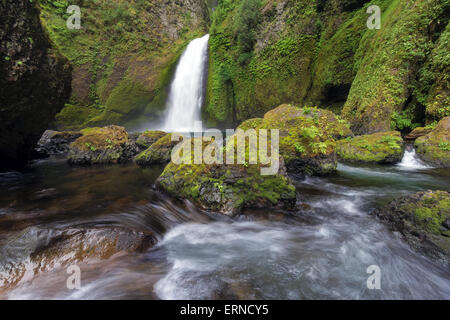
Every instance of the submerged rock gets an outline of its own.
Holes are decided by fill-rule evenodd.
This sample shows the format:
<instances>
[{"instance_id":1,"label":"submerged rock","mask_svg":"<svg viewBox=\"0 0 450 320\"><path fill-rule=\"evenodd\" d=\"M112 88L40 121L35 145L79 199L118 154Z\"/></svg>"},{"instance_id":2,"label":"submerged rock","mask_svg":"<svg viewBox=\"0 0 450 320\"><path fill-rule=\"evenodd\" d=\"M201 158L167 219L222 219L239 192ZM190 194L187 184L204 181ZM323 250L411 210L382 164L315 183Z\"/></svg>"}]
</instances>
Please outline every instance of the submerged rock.
<instances>
[{"instance_id":1,"label":"submerged rock","mask_svg":"<svg viewBox=\"0 0 450 320\"><path fill-rule=\"evenodd\" d=\"M69 159L69 163L80 165L103 164L127 162L138 151L134 143L128 139L128 134L123 127L115 126L108 126L103 128L90 128L82 130L83 136L79 138L70 145Z\"/></svg>"},{"instance_id":2,"label":"submerged rock","mask_svg":"<svg viewBox=\"0 0 450 320\"><path fill-rule=\"evenodd\" d=\"M441 120L433 131L428 134L417 139L415 143L416 150L418 155L422 160L431 164L436 167L443 167L447 168L450 167L450 117L446 117Z\"/></svg>"},{"instance_id":3,"label":"submerged rock","mask_svg":"<svg viewBox=\"0 0 450 320\"><path fill-rule=\"evenodd\" d=\"M178 143L178 141L172 141L172 134L166 134L161 138L154 143L146 150L139 154L135 159L136 163L141 166L145 167L146 166L150 166L156 164L167 164L171 159L171 154L172 150Z\"/></svg>"},{"instance_id":4,"label":"submerged rock","mask_svg":"<svg viewBox=\"0 0 450 320\"><path fill-rule=\"evenodd\" d=\"M7 168L16 168L24 166L27 162L35 145L54 117L63 107L71 92L71 68L67 60L51 48L51 44L40 23L38 4L34 1L24 0L6 0L0 2L0 125L0 169Z\"/></svg>"},{"instance_id":5,"label":"submerged rock","mask_svg":"<svg viewBox=\"0 0 450 320\"><path fill-rule=\"evenodd\" d=\"M429 191L425 192L421 192L394 200L385 207L375 211L375 214L388 224L390 225L392 229L400 232L411 246L417 250L430 257L439 259L447 263L450 263L450 193L445 191Z\"/></svg>"},{"instance_id":6,"label":"submerged rock","mask_svg":"<svg viewBox=\"0 0 450 320\"><path fill-rule=\"evenodd\" d=\"M216 211L229 215L239 214L243 208L283 208L290 209L294 207L296 202L296 195L295 188L286 173L286 168L281 157L278 173L273 175L261 175L261 166L252 164L239 165L235 164L193 164L192 158L187 164L177 164L170 162L156 182L157 186L163 189L175 197L191 200L197 205L205 209ZM194 139L184 141L191 144ZM207 147L209 143L204 143L203 148Z\"/></svg>"},{"instance_id":7,"label":"submerged rock","mask_svg":"<svg viewBox=\"0 0 450 320\"><path fill-rule=\"evenodd\" d=\"M147 149L157 141L166 135L167 135L167 133L162 131L145 131L139 135L136 141L136 143L139 147L143 149Z\"/></svg>"},{"instance_id":8,"label":"submerged rock","mask_svg":"<svg viewBox=\"0 0 450 320\"><path fill-rule=\"evenodd\" d=\"M392 131L388 132L381 132L369 135L359 136L338 141L336 145L337 154L339 159L349 162L370 163L393 164L401 161L403 156L405 145L400 133L396 131Z\"/></svg>"},{"instance_id":9,"label":"submerged rock","mask_svg":"<svg viewBox=\"0 0 450 320\"><path fill-rule=\"evenodd\" d=\"M33 276L46 272L50 272L57 268L65 267L82 262L107 259L120 252L143 252L153 246L156 242L155 237L151 234L120 227L78 227L66 229L45 229L33 227L26 230L19 236L0 248L0 286L4 289L11 288L20 281L31 280Z\"/></svg>"}]
</instances>

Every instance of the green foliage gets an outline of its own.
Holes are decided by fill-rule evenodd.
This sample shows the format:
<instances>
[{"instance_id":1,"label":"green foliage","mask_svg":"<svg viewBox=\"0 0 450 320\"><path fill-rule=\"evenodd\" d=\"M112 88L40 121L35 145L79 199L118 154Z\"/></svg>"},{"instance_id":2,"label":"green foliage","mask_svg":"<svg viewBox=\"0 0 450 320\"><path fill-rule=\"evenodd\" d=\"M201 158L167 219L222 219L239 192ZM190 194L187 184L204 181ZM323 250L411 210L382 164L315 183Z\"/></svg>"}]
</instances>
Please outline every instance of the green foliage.
<instances>
[{"instance_id":1,"label":"green foliage","mask_svg":"<svg viewBox=\"0 0 450 320\"><path fill-rule=\"evenodd\" d=\"M409 111L411 110L406 110L399 113L398 113L394 111L391 118L391 129L394 130L401 130L399 131L409 130L409 131L421 126L421 124L419 123L413 123L414 115Z\"/></svg>"}]
</instances>

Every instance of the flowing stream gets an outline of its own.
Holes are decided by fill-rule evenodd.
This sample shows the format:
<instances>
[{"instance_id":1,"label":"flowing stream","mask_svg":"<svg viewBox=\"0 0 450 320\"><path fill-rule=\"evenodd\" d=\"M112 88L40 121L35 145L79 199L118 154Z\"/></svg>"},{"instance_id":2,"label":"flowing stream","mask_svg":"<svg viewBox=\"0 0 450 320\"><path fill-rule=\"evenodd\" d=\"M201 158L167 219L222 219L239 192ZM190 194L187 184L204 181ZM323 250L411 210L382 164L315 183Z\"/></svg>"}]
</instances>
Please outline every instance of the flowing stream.
<instances>
[{"instance_id":1,"label":"flowing stream","mask_svg":"<svg viewBox=\"0 0 450 320\"><path fill-rule=\"evenodd\" d=\"M170 132L189 132L194 131L194 127L195 121L200 121L200 115L204 97L204 88L208 57L208 45L209 35L206 35L201 38L195 39L190 43L181 57L178 65L171 85L166 108L167 112L163 128L163 130Z\"/></svg>"},{"instance_id":2,"label":"flowing stream","mask_svg":"<svg viewBox=\"0 0 450 320\"><path fill-rule=\"evenodd\" d=\"M119 254L103 260L80 263L82 277L80 290L68 290L66 286L66 268L56 265L50 270L32 275L8 289L0 289L0 298L125 299L223 299L450 299L450 271L444 266L421 255L409 247L397 233L391 231L371 214L373 209L398 196L428 189L449 190L450 174L448 170L434 169L404 169L398 166L382 166L360 167L339 164L337 176L325 178L310 177L294 180L299 197L299 209L293 213L279 210L248 210L241 217L231 218L212 212L202 212L189 203L169 198L152 187L162 168L143 169L133 165L107 167L71 168L65 162L42 161L24 174L13 173L2 175L0 182L0 270L7 264L13 265L20 260L27 260L27 249L36 247L36 233L81 225L122 226L140 231L151 231L158 237L158 244L142 253ZM378 265L382 271L381 290L368 290L366 284L368 275L366 271L369 265Z\"/></svg>"},{"instance_id":3,"label":"flowing stream","mask_svg":"<svg viewBox=\"0 0 450 320\"><path fill-rule=\"evenodd\" d=\"M412 170L429 169L430 167L422 162L417 155L414 147L412 146L407 146L405 153L402 160L398 165L398 167L407 170Z\"/></svg>"}]
</instances>

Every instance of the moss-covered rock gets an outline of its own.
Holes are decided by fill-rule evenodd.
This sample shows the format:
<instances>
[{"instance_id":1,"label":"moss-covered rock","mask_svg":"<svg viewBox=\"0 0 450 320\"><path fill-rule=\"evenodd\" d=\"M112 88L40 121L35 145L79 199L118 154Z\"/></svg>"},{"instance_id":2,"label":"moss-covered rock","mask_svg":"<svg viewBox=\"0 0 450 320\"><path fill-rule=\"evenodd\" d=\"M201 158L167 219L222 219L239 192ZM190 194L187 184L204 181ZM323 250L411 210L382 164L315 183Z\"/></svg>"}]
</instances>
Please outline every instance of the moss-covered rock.
<instances>
[{"instance_id":1,"label":"moss-covered rock","mask_svg":"<svg viewBox=\"0 0 450 320\"><path fill-rule=\"evenodd\" d=\"M369 135L358 136L353 138L344 139L337 142L336 147L336 151L339 159L347 162L368 163L372 163L393 164L401 161L403 156L405 144L399 132L395 131L389 132L381 132Z\"/></svg>"},{"instance_id":2,"label":"moss-covered rock","mask_svg":"<svg viewBox=\"0 0 450 320\"><path fill-rule=\"evenodd\" d=\"M415 145L417 153L421 159L437 167L450 167L450 117L444 117L438 124L435 129L428 134L417 139Z\"/></svg>"},{"instance_id":3,"label":"moss-covered rock","mask_svg":"<svg viewBox=\"0 0 450 320\"><path fill-rule=\"evenodd\" d=\"M129 154L130 150L130 142L128 138L128 134L123 127L115 126L109 126L101 128L89 128L82 130L83 136L74 141L70 146L69 157L69 163L80 165L105 164L125 162L131 159L133 157Z\"/></svg>"},{"instance_id":4,"label":"moss-covered rock","mask_svg":"<svg viewBox=\"0 0 450 320\"><path fill-rule=\"evenodd\" d=\"M136 156L135 160L137 164L144 167L149 166L156 164L168 164L171 160L171 156L172 150L178 143L178 141L172 141L172 133L166 134L161 138L154 143L146 150L142 152Z\"/></svg>"},{"instance_id":5,"label":"moss-covered rock","mask_svg":"<svg viewBox=\"0 0 450 320\"><path fill-rule=\"evenodd\" d=\"M157 141L166 135L167 135L167 133L162 131L155 131L147 130L139 135L136 141L136 143L140 148L147 149Z\"/></svg>"},{"instance_id":6,"label":"moss-covered rock","mask_svg":"<svg viewBox=\"0 0 450 320\"><path fill-rule=\"evenodd\" d=\"M0 155L0 169L9 168L20 168L26 164L35 145L54 118L55 114L59 112L70 95L71 68L67 60L55 50L51 49L51 42L42 27L39 20L39 11L35 1L23 0L6 0L0 2Z\"/></svg>"},{"instance_id":7,"label":"moss-covered rock","mask_svg":"<svg viewBox=\"0 0 450 320\"><path fill-rule=\"evenodd\" d=\"M385 207L375 212L380 218L388 223L394 230L399 231L410 245L427 255L432 257L441 259L447 263L450 263L450 193L445 191L429 191L425 192L421 192L408 196L402 197L393 201Z\"/></svg>"},{"instance_id":8,"label":"moss-covered rock","mask_svg":"<svg viewBox=\"0 0 450 320\"><path fill-rule=\"evenodd\" d=\"M335 153L335 140L353 136L348 123L336 116L330 111L312 107L299 108L291 105L282 105L266 113L262 122L256 129L276 129L280 130L280 154L284 159L287 169L290 173L300 173L310 175L326 175L335 172L337 165L337 161Z\"/></svg>"},{"instance_id":9,"label":"moss-covered rock","mask_svg":"<svg viewBox=\"0 0 450 320\"><path fill-rule=\"evenodd\" d=\"M181 198L191 200L197 205L208 210L217 211L229 215L239 214L243 208L284 208L289 209L294 207L296 202L296 195L295 188L287 176L285 167L281 157L278 174L270 175L261 175L261 165L244 163L245 164L194 164L194 157L192 153L186 163L176 164L170 161L157 181L157 185L172 195ZM187 139L182 144L194 144L194 139ZM212 143L204 140L202 151ZM231 139L226 147L233 143Z\"/></svg>"}]
</instances>

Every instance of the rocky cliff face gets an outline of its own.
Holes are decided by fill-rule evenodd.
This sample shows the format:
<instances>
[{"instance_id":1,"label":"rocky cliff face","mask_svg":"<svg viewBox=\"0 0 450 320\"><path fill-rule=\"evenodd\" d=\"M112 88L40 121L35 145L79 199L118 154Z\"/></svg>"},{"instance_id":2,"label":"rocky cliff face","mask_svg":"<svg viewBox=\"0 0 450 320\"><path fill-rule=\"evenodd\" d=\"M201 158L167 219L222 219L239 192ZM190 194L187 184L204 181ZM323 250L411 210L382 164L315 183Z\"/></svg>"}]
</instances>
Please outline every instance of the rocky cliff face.
<instances>
[{"instance_id":1,"label":"rocky cliff face","mask_svg":"<svg viewBox=\"0 0 450 320\"><path fill-rule=\"evenodd\" d=\"M71 71L67 61L50 48L50 42L40 24L39 13L35 3L28 0L5 0L0 2L0 163L0 168L18 167L26 163L33 147L54 117L56 113L60 111L70 94Z\"/></svg>"},{"instance_id":2,"label":"rocky cliff face","mask_svg":"<svg viewBox=\"0 0 450 320\"><path fill-rule=\"evenodd\" d=\"M57 117L56 128L77 129L82 127L115 124L124 125L129 128L139 126L140 119L146 122L157 119L164 109L167 92L178 59L186 45L193 39L207 33L209 25L209 10L205 0L187 0L183 1L169 0L137 0L132 2L124 0L110 1L56 0L40 0L41 18L52 39L64 55L68 57L74 67L72 84L73 92L70 102ZM70 15L66 11L69 5L79 5L81 12L81 30L69 30L64 26Z\"/></svg>"},{"instance_id":3,"label":"rocky cliff face","mask_svg":"<svg viewBox=\"0 0 450 320\"><path fill-rule=\"evenodd\" d=\"M213 124L229 124L260 116L280 103L293 103L301 105L316 105L340 112L350 122L355 133L360 134L412 128L415 124L436 121L449 114L449 77L444 75L450 66L449 53L442 50L448 43L448 19L450 8L448 1L348 0L344 1L330 0L313 1L299 0L222 0L214 14L210 42L211 55L207 101L203 115ZM366 23L370 15L366 12L370 4L379 6L382 14L380 30L369 30Z\"/></svg>"}]
</instances>

